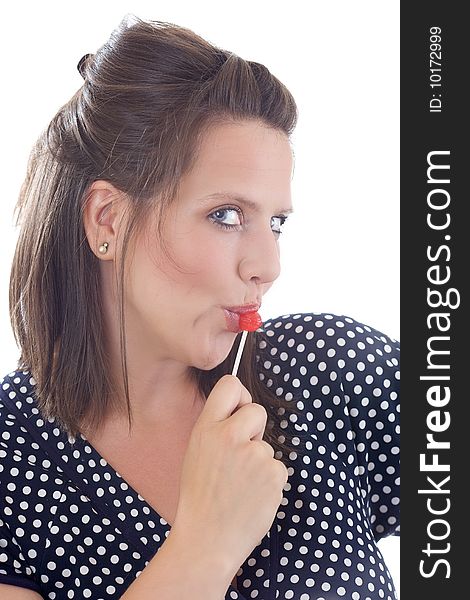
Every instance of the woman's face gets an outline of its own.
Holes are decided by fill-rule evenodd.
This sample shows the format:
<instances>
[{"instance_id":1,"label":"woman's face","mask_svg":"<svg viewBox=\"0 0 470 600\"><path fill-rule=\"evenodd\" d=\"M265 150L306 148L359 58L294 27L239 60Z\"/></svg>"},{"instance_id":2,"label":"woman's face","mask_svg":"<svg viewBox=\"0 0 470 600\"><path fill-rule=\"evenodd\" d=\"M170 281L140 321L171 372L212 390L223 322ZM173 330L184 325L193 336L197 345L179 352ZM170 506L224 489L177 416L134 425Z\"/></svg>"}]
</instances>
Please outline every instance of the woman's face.
<instances>
[{"instance_id":1,"label":"woman's face","mask_svg":"<svg viewBox=\"0 0 470 600\"><path fill-rule=\"evenodd\" d=\"M293 162L290 144L285 134L268 128L257 122L244 122L237 124L214 125L205 136L193 169L182 179L178 196L169 208L162 230L167 252L163 250L156 232L156 223L150 223L138 240L130 267L130 277L126 286L126 328L131 340L159 360L170 360L202 369L212 369L226 358L235 340L241 307L250 304L255 311L265 294L279 274L279 235L284 217L291 209L290 187Z\"/></svg>"}]
</instances>

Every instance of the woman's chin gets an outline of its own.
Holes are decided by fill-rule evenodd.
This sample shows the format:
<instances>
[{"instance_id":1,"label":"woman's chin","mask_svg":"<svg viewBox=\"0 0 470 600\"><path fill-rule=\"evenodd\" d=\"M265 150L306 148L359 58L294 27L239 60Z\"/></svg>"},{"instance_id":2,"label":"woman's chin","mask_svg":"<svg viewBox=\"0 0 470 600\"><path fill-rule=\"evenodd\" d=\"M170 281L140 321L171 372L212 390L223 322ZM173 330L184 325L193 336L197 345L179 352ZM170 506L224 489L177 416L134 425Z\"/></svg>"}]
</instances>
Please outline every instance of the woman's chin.
<instances>
[{"instance_id":1,"label":"woman's chin","mask_svg":"<svg viewBox=\"0 0 470 600\"><path fill-rule=\"evenodd\" d=\"M236 334L230 332L226 332L221 336L217 336L217 338L212 340L212 343L208 343L209 348L207 350L203 355L202 351L194 365L198 369L210 371L220 365L227 357L231 351L236 338Z\"/></svg>"}]
</instances>

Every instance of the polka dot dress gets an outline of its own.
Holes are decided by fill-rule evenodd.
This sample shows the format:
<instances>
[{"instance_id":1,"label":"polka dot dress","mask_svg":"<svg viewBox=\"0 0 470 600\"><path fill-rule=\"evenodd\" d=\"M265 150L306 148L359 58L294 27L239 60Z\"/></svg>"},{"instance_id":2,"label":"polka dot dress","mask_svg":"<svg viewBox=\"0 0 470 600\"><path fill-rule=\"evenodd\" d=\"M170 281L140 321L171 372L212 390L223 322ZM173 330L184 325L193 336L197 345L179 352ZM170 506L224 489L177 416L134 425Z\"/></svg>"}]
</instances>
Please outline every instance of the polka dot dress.
<instances>
[{"instance_id":1,"label":"polka dot dress","mask_svg":"<svg viewBox=\"0 0 470 600\"><path fill-rule=\"evenodd\" d=\"M298 414L280 415L281 423L296 450L290 452L289 478L272 527L237 572L237 590L230 585L225 600L269 599L324 600L338 599L369 600L396 598L393 582L376 543L381 537L398 534L399 504L399 462L398 343L379 332L348 317L313 313L288 315L266 322L259 336L258 368L260 378L279 395L295 403ZM15 371L0 381L0 582L28 588L49 599L86 598L98 599L119 599L160 548L171 528L107 463L82 435L71 439L53 421L42 418L34 398L35 381L28 371Z\"/></svg>"}]
</instances>

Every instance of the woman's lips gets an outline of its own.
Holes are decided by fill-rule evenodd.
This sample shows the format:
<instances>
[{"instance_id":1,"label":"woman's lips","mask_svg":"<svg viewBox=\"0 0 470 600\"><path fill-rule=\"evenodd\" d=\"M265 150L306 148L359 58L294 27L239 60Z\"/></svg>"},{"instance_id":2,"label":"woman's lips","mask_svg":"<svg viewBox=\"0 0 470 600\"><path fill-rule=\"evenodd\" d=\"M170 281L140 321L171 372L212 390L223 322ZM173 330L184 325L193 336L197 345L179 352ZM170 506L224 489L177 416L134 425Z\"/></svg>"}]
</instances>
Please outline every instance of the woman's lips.
<instances>
[{"instance_id":1,"label":"woman's lips","mask_svg":"<svg viewBox=\"0 0 470 600\"><path fill-rule=\"evenodd\" d=\"M223 308L224 312L228 330L235 333L242 331L240 327L240 314L250 313L251 312L257 312L260 307L260 303L251 303L246 305L238 306L232 306L228 308Z\"/></svg>"}]
</instances>

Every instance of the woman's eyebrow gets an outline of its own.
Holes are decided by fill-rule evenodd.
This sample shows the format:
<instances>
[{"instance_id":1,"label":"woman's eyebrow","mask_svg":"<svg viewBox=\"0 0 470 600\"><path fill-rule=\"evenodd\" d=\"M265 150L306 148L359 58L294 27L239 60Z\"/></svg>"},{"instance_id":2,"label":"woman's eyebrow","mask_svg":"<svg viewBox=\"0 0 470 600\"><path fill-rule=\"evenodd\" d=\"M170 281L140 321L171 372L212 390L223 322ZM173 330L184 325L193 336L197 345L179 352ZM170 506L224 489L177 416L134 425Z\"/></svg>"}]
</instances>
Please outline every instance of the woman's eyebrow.
<instances>
[{"instance_id":1,"label":"woman's eyebrow","mask_svg":"<svg viewBox=\"0 0 470 600\"><path fill-rule=\"evenodd\" d=\"M216 200L220 200L239 203L252 210L258 212L260 211L260 204L255 202L248 198L242 195L236 194L229 192L217 192L202 197L197 200L199 201ZM278 212L285 214L289 214L293 212L293 208L291 206L287 208L281 209Z\"/></svg>"}]
</instances>

